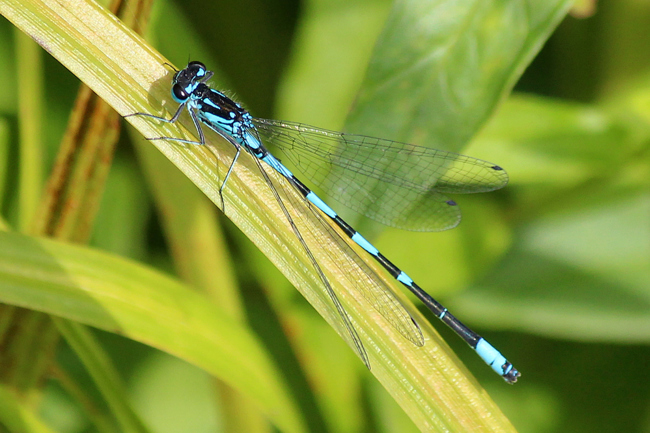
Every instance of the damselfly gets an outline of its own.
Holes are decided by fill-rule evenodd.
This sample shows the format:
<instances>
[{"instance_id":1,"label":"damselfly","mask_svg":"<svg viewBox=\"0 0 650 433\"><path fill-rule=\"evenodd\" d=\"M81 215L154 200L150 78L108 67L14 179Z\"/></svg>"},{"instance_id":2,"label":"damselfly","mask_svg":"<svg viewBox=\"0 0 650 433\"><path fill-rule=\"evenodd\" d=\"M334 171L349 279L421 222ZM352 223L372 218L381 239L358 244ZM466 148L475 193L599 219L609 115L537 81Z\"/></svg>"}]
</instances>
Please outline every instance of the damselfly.
<instances>
[{"instance_id":1,"label":"damselfly","mask_svg":"<svg viewBox=\"0 0 650 433\"><path fill-rule=\"evenodd\" d=\"M218 133L235 147L236 153L220 188L222 194L242 149L251 154L308 257L322 285L335 307L357 351L366 365L371 367L364 346L348 315L288 211L267 171L269 167L281 174L306 201L313 214L330 234L330 239L346 250L355 264L369 271L367 266L323 218L323 213L353 241L366 251L397 280L409 289L441 320L471 346L488 365L509 383L515 383L520 374L505 357L483 338L462 323L415 283L409 276L391 262L293 174L290 170L269 152L266 146L272 143L309 179L318 183L331 193L334 199L376 221L399 228L424 231L445 230L456 226L460 220L460 212L455 202L446 197L445 193L472 193L496 190L506 185L509 177L501 167L485 161L448 152L387 140L324 130L301 124L255 118L239 104L206 84L213 74L202 63L193 61L173 76L171 92L173 99L180 104L174 115L169 119L146 113L135 113L128 116L146 116L163 122L175 123L186 107L199 135L199 142L171 137L155 137L148 140L167 140L202 145L206 143L201 123ZM424 340L418 325L388 288L375 284L366 284L359 287L365 297L399 332L416 345L423 346Z\"/></svg>"}]
</instances>

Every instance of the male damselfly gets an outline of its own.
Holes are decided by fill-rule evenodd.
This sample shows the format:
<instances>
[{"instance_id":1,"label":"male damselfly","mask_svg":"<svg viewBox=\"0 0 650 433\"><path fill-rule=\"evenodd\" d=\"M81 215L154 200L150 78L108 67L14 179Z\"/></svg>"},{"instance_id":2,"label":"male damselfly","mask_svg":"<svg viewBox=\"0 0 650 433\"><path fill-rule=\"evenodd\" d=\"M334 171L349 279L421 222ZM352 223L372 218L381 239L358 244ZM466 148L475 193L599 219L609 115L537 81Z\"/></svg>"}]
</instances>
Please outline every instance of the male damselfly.
<instances>
[{"instance_id":1,"label":"male damselfly","mask_svg":"<svg viewBox=\"0 0 650 433\"><path fill-rule=\"evenodd\" d=\"M460 220L460 212L455 202L445 197L446 193L474 193L496 190L506 185L509 177L501 167L485 161L453 153L382 139L329 131L301 124L255 118L239 104L206 84L213 74L201 62L193 61L173 76L171 95L180 105L171 120L146 113L135 113L128 116L144 116L168 123L176 122L183 110L187 109L199 135L199 142L171 137L155 137L148 140L166 140L194 144L206 144L201 124L217 132L235 147L236 153L220 188L221 195L242 149L251 154L307 255L364 363L370 368L367 353L349 317L289 213L267 171L267 166L281 174L310 205L320 209L312 212L329 232L331 240L347 245L323 218L323 213L353 241L366 251L398 281L408 288L438 317L474 349L484 361L508 383L515 383L520 374L505 357L483 338L462 323L381 253L293 174L289 169L270 153L265 144L273 144L310 179L320 179L320 184L331 192L334 199L376 221L399 228L424 231L445 230L456 226ZM359 287L366 299L404 336L420 347L424 342L421 331L415 321L388 288L366 284ZM349 246L349 252L356 264L364 268L362 261Z\"/></svg>"}]
</instances>

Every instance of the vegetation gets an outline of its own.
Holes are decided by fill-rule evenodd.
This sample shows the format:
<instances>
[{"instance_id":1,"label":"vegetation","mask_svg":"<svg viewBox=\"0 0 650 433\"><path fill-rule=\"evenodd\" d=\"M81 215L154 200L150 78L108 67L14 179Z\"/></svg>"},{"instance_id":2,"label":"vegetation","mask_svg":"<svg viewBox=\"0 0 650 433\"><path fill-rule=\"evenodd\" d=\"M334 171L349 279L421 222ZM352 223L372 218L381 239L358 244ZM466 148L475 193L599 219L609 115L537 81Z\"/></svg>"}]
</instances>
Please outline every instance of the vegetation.
<instances>
[{"instance_id":1,"label":"vegetation","mask_svg":"<svg viewBox=\"0 0 650 433\"><path fill-rule=\"evenodd\" d=\"M648 430L650 271L650 58L647 54L650 6L634 0L513 0L494 2L352 0L156 2L148 21L148 2L128 2L118 14L126 25L145 32L147 42L128 30L101 6L85 1L3 0L0 4L0 78L0 197L3 231L0 235L0 431L139 432L264 431L413 431L628 432ZM170 63L182 68L190 56L217 71L211 85L226 90L257 116L284 119L454 151L495 162L509 171L510 184L496 193L454 197L464 212L460 227L443 233L412 233L379 226L350 213L344 216L418 283L503 352L523 374L518 384L509 387L421 306L408 305L426 337L422 349L407 342L360 297L330 254L317 256L352 317L371 357L369 372L346 343L334 309L320 290L307 260L250 158L242 156L224 193L224 218L218 188L234 152L231 145L212 133L205 148L142 138L196 134L188 117L171 126L132 117L130 127L119 116L140 111L170 115L177 106L169 97ZM305 222L313 250L323 249L318 225ZM373 281L401 289L368 259ZM120 114L105 107L86 90L78 90L80 80Z\"/></svg>"}]
</instances>

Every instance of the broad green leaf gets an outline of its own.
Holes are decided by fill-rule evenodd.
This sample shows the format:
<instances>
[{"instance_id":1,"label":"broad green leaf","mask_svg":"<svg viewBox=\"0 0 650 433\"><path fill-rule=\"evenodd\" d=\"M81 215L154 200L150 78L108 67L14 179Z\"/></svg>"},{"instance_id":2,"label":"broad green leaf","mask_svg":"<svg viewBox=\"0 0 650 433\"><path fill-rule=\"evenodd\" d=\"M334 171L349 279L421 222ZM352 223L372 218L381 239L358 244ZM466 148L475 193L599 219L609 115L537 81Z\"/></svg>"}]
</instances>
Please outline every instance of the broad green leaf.
<instances>
[{"instance_id":1,"label":"broad green leaf","mask_svg":"<svg viewBox=\"0 0 650 433\"><path fill-rule=\"evenodd\" d=\"M373 54L363 85L348 119L345 129L351 132L379 135L386 138L454 151L459 149L475 134L502 99L507 95L521 74L572 5L573 0L476 0L468 1L440 0L430 1L407 0L396 2Z\"/></svg>"},{"instance_id":2,"label":"broad green leaf","mask_svg":"<svg viewBox=\"0 0 650 433\"><path fill-rule=\"evenodd\" d=\"M496 158L509 168L511 183L515 186L558 188L573 188L593 178L609 174L628 161L633 154L640 149L640 141L635 136L636 132L610 110L597 106L591 106L546 98L521 95L514 95L505 103L472 143L469 150L482 153L490 149ZM530 191L538 196L537 191Z\"/></svg>"},{"instance_id":3,"label":"broad green leaf","mask_svg":"<svg viewBox=\"0 0 650 433\"><path fill-rule=\"evenodd\" d=\"M484 326L518 329L558 338L627 343L650 342L649 292L650 270L648 266L650 230L646 220L650 210L649 182L650 164L647 158L639 157L647 147L650 130L648 123L630 122L631 112L622 113L620 108L589 106L530 96L517 96L506 102L498 114L473 143L476 148L490 147L514 168L511 172L516 193L510 213L518 228L518 241L499 266L494 269L473 289L458 296L452 304L461 312ZM640 108L628 103L627 109L633 111ZM643 94L637 91L631 99Z\"/></svg>"},{"instance_id":4,"label":"broad green leaf","mask_svg":"<svg viewBox=\"0 0 650 433\"><path fill-rule=\"evenodd\" d=\"M647 260L650 249L647 241L650 235L647 223L650 201L647 190L629 190L629 197L612 197L612 189L607 188L602 195L593 195L585 199L599 202L588 207L578 203L565 214L559 213L538 220L524 229L521 245L511 251L500 266L490 273L477 289L463 293L454 304L463 314L471 316L476 323L495 328L511 328L566 339L628 343L646 343L650 341L650 316L648 309L650 298L647 287L650 276ZM610 196L608 201L605 192Z\"/></svg>"},{"instance_id":5,"label":"broad green leaf","mask_svg":"<svg viewBox=\"0 0 650 433\"><path fill-rule=\"evenodd\" d=\"M123 335L180 357L204 369L252 398L276 423L287 431L302 431L300 418L283 384L277 380L280 376L255 337L245 328L205 298L172 279L126 260L87 248L5 232L0 234L0 302L36 310Z\"/></svg>"}]
</instances>

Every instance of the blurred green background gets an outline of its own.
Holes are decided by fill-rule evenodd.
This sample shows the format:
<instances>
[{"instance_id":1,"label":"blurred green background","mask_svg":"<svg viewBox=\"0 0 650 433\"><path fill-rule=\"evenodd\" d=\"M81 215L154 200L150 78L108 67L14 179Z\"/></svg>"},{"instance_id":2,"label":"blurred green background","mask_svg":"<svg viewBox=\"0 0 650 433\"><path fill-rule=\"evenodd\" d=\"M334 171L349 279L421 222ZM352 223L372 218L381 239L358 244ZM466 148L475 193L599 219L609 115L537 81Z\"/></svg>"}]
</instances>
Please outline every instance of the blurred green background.
<instances>
[{"instance_id":1,"label":"blurred green background","mask_svg":"<svg viewBox=\"0 0 650 433\"><path fill-rule=\"evenodd\" d=\"M510 183L503 191L458 200L465 215L461 227L445 233L406 233L357 221L384 253L467 323L502 351L523 374L518 385L506 386L451 332L431 320L520 432L650 432L650 192L650 2L639 0L602 0L595 4L584 0L565 18L516 85L513 95L503 102L474 139L460 152L496 162L510 173ZM148 38L176 67L198 58L217 72L213 83L235 95L255 116L282 119L396 139L381 124L357 126L348 116L391 3L385 0L325 1L263 0L171 2L156 2ZM308 372L300 371L302 358L292 353L288 341L297 346L328 343L329 351L355 362L347 348L263 256L225 218L221 218L248 321L284 368L297 371L291 386L305 399L314 431L393 432L415 430L408 419L365 369L353 369L354 385L344 388L355 396L343 409L320 395L338 384L337 355ZM172 357L117 336L98 332L126 379L138 411L155 432L197 432L220 431L219 405L207 374ZM169 273L175 272L159 213L127 133L122 135L90 243L95 247L143 262ZM0 20L0 137L2 213L11 226L17 222L16 153L9 143L16 140L18 124L15 66L15 30L6 20ZM51 57L43 55L45 177L57 151L78 87L78 80ZM74 403L53 382L45 399L44 416L60 432L94 431ZM87 380L74 354L62 346L59 361L83 381ZM299 325L303 329L287 339L281 331Z\"/></svg>"}]
</instances>

